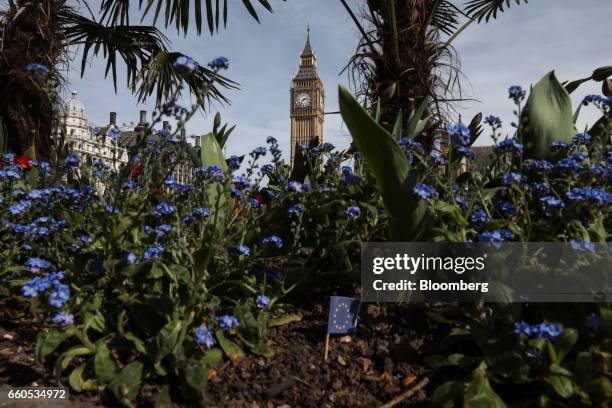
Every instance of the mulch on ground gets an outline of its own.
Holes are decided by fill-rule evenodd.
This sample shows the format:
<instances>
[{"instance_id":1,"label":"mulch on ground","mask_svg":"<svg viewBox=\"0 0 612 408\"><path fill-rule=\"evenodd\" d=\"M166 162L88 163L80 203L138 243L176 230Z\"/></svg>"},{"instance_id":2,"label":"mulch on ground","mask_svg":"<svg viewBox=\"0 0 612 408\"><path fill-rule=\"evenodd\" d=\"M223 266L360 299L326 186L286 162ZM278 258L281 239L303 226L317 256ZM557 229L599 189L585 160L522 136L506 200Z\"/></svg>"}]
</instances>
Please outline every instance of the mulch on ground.
<instances>
[{"instance_id":1,"label":"mulch on ground","mask_svg":"<svg viewBox=\"0 0 612 408\"><path fill-rule=\"evenodd\" d=\"M296 310L302 317L301 321L270 330L269 342L275 351L274 357L268 358L249 355L236 363L227 363L217 369L214 377L209 382L208 391L202 403L203 407L260 407L377 407L401 395L430 373L419 358L420 352L435 340L435 330L427 325L422 308L411 306L364 304L360 316L357 332L349 336L336 336L332 338L328 360L324 363L323 356L327 319L327 306L319 304ZM0 323L0 385L22 386L55 384L48 368L34 360L35 332L32 324L15 324L2 319ZM423 407L432 390L426 387L395 406ZM94 394L74 394L70 397L81 406L101 405L112 406ZM150 406L150 402L143 398L139 405Z\"/></svg>"}]
</instances>

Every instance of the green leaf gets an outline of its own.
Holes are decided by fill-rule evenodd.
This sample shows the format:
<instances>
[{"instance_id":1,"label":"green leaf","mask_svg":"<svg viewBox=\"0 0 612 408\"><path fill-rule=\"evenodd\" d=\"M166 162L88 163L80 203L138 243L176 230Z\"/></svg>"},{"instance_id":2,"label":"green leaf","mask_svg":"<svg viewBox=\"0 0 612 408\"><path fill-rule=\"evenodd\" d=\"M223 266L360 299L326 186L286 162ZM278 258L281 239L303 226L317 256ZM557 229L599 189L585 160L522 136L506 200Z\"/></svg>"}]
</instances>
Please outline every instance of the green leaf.
<instances>
[{"instance_id":1,"label":"green leaf","mask_svg":"<svg viewBox=\"0 0 612 408\"><path fill-rule=\"evenodd\" d=\"M286 314L277 318L271 319L270 320L268 326L269 327L276 327L285 325L289 324L293 322L297 322L302 320L302 316L295 314Z\"/></svg>"},{"instance_id":2,"label":"green leaf","mask_svg":"<svg viewBox=\"0 0 612 408\"><path fill-rule=\"evenodd\" d=\"M444 383L436 388L432 396L430 405L433 407L450 407L461 406L460 403L462 399L466 383L457 381L449 381Z\"/></svg>"},{"instance_id":3,"label":"green leaf","mask_svg":"<svg viewBox=\"0 0 612 408\"><path fill-rule=\"evenodd\" d=\"M205 351L204 354L200 360L200 363L204 365L209 368L215 367L217 363L223 359L223 355L222 351L218 348L212 348Z\"/></svg>"},{"instance_id":4,"label":"green leaf","mask_svg":"<svg viewBox=\"0 0 612 408\"><path fill-rule=\"evenodd\" d=\"M115 362L113 359L106 343L102 342L98 342L96 345L96 352L94 360L94 367L95 373L97 378L100 383L107 383L111 381L115 376L117 371L117 367Z\"/></svg>"},{"instance_id":5,"label":"green leaf","mask_svg":"<svg viewBox=\"0 0 612 408\"><path fill-rule=\"evenodd\" d=\"M131 407L131 401L135 400L139 392L143 376L143 363L136 361L125 366L122 370L112 381L109 385L108 388L113 396L120 402Z\"/></svg>"},{"instance_id":6,"label":"green leaf","mask_svg":"<svg viewBox=\"0 0 612 408\"><path fill-rule=\"evenodd\" d=\"M157 393L154 398L154 408L172 408L173 406L170 393L170 387L167 385L163 385Z\"/></svg>"},{"instance_id":7,"label":"green leaf","mask_svg":"<svg viewBox=\"0 0 612 408\"><path fill-rule=\"evenodd\" d=\"M463 406L467 408L505 408L505 404L498 394L494 392L490 385L488 380L484 373L481 369L477 369L474 374L474 378L465 391Z\"/></svg>"},{"instance_id":8,"label":"green leaf","mask_svg":"<svg viewBox=\"0 0 612 408\"><path fill-rule=\"evenodd\" d=\"M415 109L411 111L408 119L406 133L406 137L416 137L422 132L429 121L429 116L425 118L421 119L424 113L427 106L427 101L425 98Z\"/></svg>"},{"instance_id":9,"label":"green leaf","mask_svg":"<svg viewBox=\"0 0 612 408\"><path fill-rule=\"evenodd\" d=\"M393 231L394 238L400 240L417 240L424 233L426 208L423 201L418 200L412 196L411 190L417 182L410 170L410 165L405 154L390 134L368 115L346 88L339 86L339 101L341 114L351 134L356 146L363 154L369 170L371 170L383 197L385 207L396 221Z\"/></svg>"},{"instance_id":10,"label":"green leaf","mask_svg":"<svg viewBox=\"0 0 612 408\"><path fill-rule=\"evenodd\" d=\"M401 109L398 113L394 127L392 133L393 138L397 141L401 140L402 134L402 114Z\"/></svg>"},{"instance_id":11,"label":"green leaf","mask_svg":"<svg viewBox=\"0 0 612 408\"><path fill-rule=\"evenodd\" d=\"M209 133L201 136L201 154L202 166L205 168L216 165L225 171L227 171L227 166L222 150L213 134Z\"/></svg>"},{"instance_id":12,"label":"green leaf","mask_svg":"<svg viewBox=\"0 0 612 408\"><path fill-rule=\"evenodd\" d=\"M155 340L156 346L156 355L154 360L157 364L166 356L173 353L179 344L182 326L182 321L169 321L157 335Z\"/></svg>"},{"instance_id":13,"label":"green leaf","mask_svg":"<svg viewBox=\"0 0 612 408\"><path fill-rule=\"evenodd\" d=\"M225 337L225 333L221 330L217 330L215 334L219 344L222 349L225 353L233 362L237 362L245 356L244 351L233 341Z\"/></svg>"},{"instance_id":14,"label":"green leaf","mask_svg":"<svg viewBox=\"0 0 612 408\"><path fill-rule=\"evenodd\" d=\"M69 365L73 357L86 355L93 354L93 351L85 346L79 345L71 348L65 352L60 355L55 364L54 370L54 374L59 383L62 372L69 366Z\"/></svg>"},{"instance_id":15,"label":"green leaf","mask_svg":"<svg viewBox=\"0 0 612 408\"><path fill-rule=\"evenodd\" d=\"M260 339L255 346L251 348L251 350L254 354L259 355L270 358L274 356L274 350L268 345L267 344L264 339Z\"/></svg>"},{"instance_id":16,"label":"green leaf","mask_svg":"<svg viewBox=\"0 0 612 408\"><path fill-rule=\"evenodd\" d=\"M558 395L564 398L568 398L574 393L574 389L572 379L572 374L566 369L562 367L557 364L552 364L550 367L550 381L551 385Z\"/></svg>"},{"instance_id":17,"label":"green leaf","mask_svg":"<svg viewBox=\"0 0 612 408\"><path fill-rule=\"evenodd\" d=\"M553 70L547 74L532 88L521 117L520 132L520 137L525 147L524 152L525 158L534 159L550 159L553 155L549 146L555 141L560 141L568 143L577 132L574 126L571 100L567 91L558 81Z\"/></svg>"},{"instance_id":18,"label":"green leaf","mask_svg":"<svg viewBox=\"0 0 612 408\"><path fill-rule=\"evenodd\" d=\"M83 375L87 364L86 363L79 366L72 371L68 378L68 382L71 388L78 392L82 391L84 380Z\"/></svg>"},{"instance_id":19,"label":"green leaf","mask_svg":"<svg viewBox=\"0 0 612 408\"><path fill-rule=\"evenodd\" d=\"M72 336L72 332L65 331L63 332L40 332L37 337L36 352L36 356L37 360L42 362L46 356L53 352L63 341Z\"/></svg>"},{"instance_id":20,"label":"green leaf","mask_svg":"<svg viewBox=\"0 0 612 408\"><path fill-rule=\"evenodd\" d=\"M199 398L205 391L208 379L209 368L203 365L199 364L185 369L185 384L190 389L188 393L191 394L191 400L199 399Z\"/></svg>"},{"instance_id":21,"label":"green leaf","mask_svg":"<svg viewBox=\"0 0 612 408\"><path fill-rule=\"evenodd\" d=\"M569 328L565 328L552 342L552 346L556 349L557 361L553 361L560 365L564 358L575 345L578 337L578 332L574 329Z\"/></svg>"}]
</instances>

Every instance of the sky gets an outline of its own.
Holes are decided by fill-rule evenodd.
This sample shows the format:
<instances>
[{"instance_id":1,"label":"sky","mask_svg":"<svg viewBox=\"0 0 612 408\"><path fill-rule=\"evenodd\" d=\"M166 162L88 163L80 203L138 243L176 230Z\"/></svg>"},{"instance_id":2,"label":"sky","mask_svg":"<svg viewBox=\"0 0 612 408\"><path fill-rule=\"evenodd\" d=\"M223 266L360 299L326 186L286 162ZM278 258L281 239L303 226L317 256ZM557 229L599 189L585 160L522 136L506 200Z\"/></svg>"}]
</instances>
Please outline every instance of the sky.
<instances>
[{"instance_id":1,"label":"sky","mask_svg":"<svg viewBox=\"0 0 612 408\"><path fill-rule=\"evenodd\" d=\"M172 29L164 31L172 41L172 48L205 63L218 56L226 56L230 61L230 68L223 74L240 84L240 90L225 92L231 100L231 105L217 106L208 114L197 114L187 126L187 134L203 134L212 130L212 117L218 109L224 122L237 125L227 144L226 154L243 154L264 143L268 136L276 136L284 152L288 152L290 134L289 97L290 82L298 67L299 55L304 45L307 25L311 26L311 42L318 59L318 70L326 91L326 112L338 111L337 88L339 84L348 86L348 76L340 73L354 51L359 37L354 25L338 0L270 0L275 13L269 13L259 6L260 24L251 18L240 2L230 0L228 27L211 36L207 31L197 37L194 32L184 37ZM513 107L507 97L507 86L520 85L526 88L554 68L560 80L571 80L589 76L593 69L605 65L612 65L612 54L608 40L612 37L612 0L531 0L528 5L514 6L487 24L473 24L458 37L454 44L460 58L465 96L478 100L461 105L459 111L465 123L478 113L499 115L507 125L513 120ZM80 58L78 50L73 50L75 58L67 73L68 83L65 96L75 89L85 106L88 119L96 125L108 124L108 111L118 111L118 122L137 122L139 109L152 111L152 103L140 105L127 89L121 89L123 70L119 71L119 92L115 93L110 79L104 80L104 60L98 59L91 60L84 76L80 78ZM350 136L339 115L325 115L324 140L342 149L350 144ZM590 81L572 94L575 107L586 94L600 93L601 84ZM583 109L578 125L579 130L596 120L597 113L594 108ZM483 145L490 144L491 140L484 135L476 144ZM356 10L363 0L348 0ZM133 20L137 20L138 10L133 10ZM90 2L94 10L99 3ZM505 131L512 132L506 124Z\"/></svg>"}]
</instances>

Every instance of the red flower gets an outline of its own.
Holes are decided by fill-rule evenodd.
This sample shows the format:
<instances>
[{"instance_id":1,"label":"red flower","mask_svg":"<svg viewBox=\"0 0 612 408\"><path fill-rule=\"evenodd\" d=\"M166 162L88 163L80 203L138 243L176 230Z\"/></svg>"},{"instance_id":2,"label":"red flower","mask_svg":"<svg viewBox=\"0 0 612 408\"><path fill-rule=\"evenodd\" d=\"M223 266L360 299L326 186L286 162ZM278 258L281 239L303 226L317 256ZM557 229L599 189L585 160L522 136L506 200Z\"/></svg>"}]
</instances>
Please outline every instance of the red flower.
<instances>
[{"instance_id":1,"label":"red flower","mask_svg":"<svg viewBox=\"0 0 612 408\"><path fill-rule=\"evenodd\" d=\"M257 194L253 197L258 201L260 208L264 203L264 198L261 194Z\"/></svg>"},{"instance_id":2,"label":"red flower","mask_svg":"<svg viewBox=\"0 0 612 408\"><path fill-rule=\"evenodd\" d=\"M13 160L13 164L21 167L22 169L27 170L30 168L30 162L34 160L33 159L27 156L18 156L20 157L15 157Z\"/></svg>"},{"instance_id":3,"label":"red flower","mask_svg":"<svg viewBox=\"0 0 612 408\"><path fill-rule=\"evenodd\" d=\"M143 167L141 165L137 165L133 167L132 173L137 176L143 173Z\"/></svg>"}]
</instances>

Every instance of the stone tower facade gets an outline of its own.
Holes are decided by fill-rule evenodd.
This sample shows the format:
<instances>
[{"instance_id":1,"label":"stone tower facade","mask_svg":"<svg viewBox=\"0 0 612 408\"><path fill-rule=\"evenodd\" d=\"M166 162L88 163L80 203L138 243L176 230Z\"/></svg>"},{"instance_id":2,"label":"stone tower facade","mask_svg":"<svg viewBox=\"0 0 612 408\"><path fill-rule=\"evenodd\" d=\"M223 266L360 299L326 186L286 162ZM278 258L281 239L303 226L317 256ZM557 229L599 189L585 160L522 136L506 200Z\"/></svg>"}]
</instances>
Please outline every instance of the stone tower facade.
<instances>
[{"instance_id":1,"label":"stone tower facade","mask_svg":"<svg viewBox=\"0 0 612 408\"><path fill-rule=\"evenodd\" d=\"M292 80L290 92L291 141L291 165L293 168L296 152L296 148L298 144L309 144L313 139L317 139L319 144L323 142L324 102L324 91L323 84L317 73L316 66L316 57L312 49L310 41L310 29L308 29L306 43L300 56L299 69L297 73Z\"/></svg>"}]
</instances>

